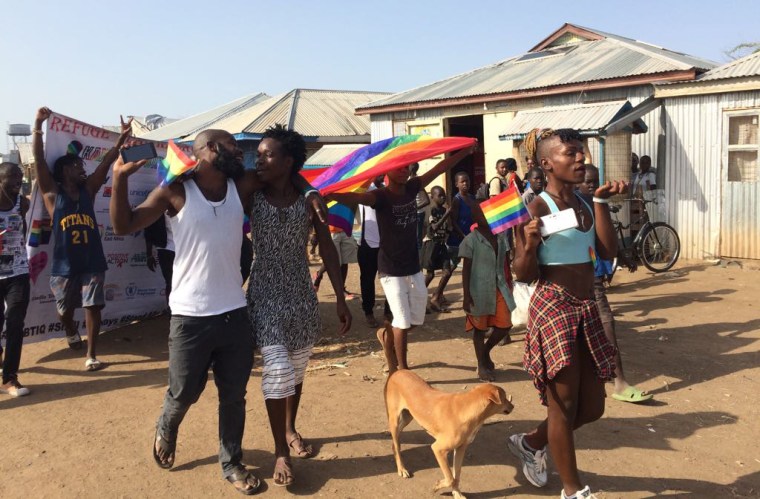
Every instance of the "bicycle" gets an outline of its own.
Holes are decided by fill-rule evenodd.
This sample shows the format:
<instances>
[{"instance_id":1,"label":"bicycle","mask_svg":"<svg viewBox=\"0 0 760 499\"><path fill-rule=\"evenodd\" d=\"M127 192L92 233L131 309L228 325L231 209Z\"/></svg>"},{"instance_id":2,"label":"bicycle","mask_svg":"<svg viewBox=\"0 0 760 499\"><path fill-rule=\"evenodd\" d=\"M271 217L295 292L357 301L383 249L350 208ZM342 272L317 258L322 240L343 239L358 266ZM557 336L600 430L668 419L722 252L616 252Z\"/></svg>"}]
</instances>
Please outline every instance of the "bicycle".
<instances>
[{"instance_id":1,"label":"bicycle","mask_svg":"<svg viewBox=\"0 0 760 499\"><path fill-rule=\"evenodd\" d=\"M618 267L626 267L631 272L635 272L640 262L649 270L656 273L664 272L673 267L680 255L680 239L675 229L667 223L661 222L651 222L645 205L651 203L657 204L655 200L645 201L633 200L640 201L643 208L642 213L636 221L625 225L618 219L617 214L623 205L610 205L610 211L613 216L612 222L618 236L618 255L613 262L612 275ZM641 224L629 247L626 243L626 239L623 232L632 226ZM629 199L625 202L633 201Z\"/></svg>"}]
</instances>

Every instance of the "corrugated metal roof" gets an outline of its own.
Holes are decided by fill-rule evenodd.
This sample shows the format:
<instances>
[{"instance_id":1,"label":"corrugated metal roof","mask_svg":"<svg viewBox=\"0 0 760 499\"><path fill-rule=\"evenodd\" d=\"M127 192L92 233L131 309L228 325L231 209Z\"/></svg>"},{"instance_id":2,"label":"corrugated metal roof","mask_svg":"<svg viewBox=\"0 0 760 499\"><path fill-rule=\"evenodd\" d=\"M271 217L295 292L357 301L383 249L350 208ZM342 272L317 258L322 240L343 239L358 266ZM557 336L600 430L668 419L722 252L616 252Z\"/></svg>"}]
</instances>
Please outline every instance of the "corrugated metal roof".
<instances>
[{"instance_id":1,"label":"corrugated metal roof","mask_svg":"<svg viewBox=\"0 0 760 499\"><path fill-rule=\"evenodd\" d=\"M598 34L602 39L574 43L575 48L564 53L520 61L525 54L465 73L387 97L358 108L359 110L392 105L524 91L564 85L592 82L634 76L655 74L696 69L700 70L711 69L717 65L713 62L674 52L642 42L584 28ZM553 46L540 52L548 54L555 52L558 46Z\"/></svg>"},{"instance_id":2,"label":"corrugated metal roof","mask_svg":"<svg viewBox=\"0 0 760 499\"><path fill-rule=\"evenodd\" d=\"M200 131L210 127L214 123L227 116L244 111L271 97L264 93L258 93L237 99L231 102L184 119L179 120L147 133L143 134L140 138L161 141L172 139L183 139L190 135L194 135Z\"/></svg>"},{"instance_id":3,"label":"corrugated metal roof","mask_svg":"<svg viewBox=\"0 0 760 499\"><path fill-rule=\"evenodd\" d=\"M213 128L225 130L233 134L245 133L252 134L263 134L268 127L280 122L308 137L341 137L370 136L370 119L366 116L355 116L354 109L358 106L389 94L379 92L318 90L303 89L295 89L288 92L227 113L214 120L183 134L185 140L193 140L202 129ZM172 125L156 130L161 131Z\"/></svg>"},{"instance_id":4,"label":"corrugated metal roof","mask_svg":"<svg viewBox=\"0 0 760 499\"><path fill-rule=\"evenodd\" d=\"M326 167L331 166L349 154L366 145L367 144L330 144L322 147L311 156L307 160L304 168L315 167Z\"/></svg>"},{"instance_id":5,"label":"corrugated metal roof","mask_svg":"<svg viewBox=\"0 0 760 499\"><path fill-rule=\"evenodd\" d=\"M707 72L699 77L697 81L708 81L753 76L760 76L760 51L736 60Z\"/></svg>"},{"instance_id":6,"label":"corrugated metal roof","mask_svg":"<svg viewBox=\"0 0 760 499\"><path fill-rule=\"evenodd\" d=\"M629 102L624 100L610 102L560 106L527 111L519 111L500 137L507 140L523 138L533 128L572 128L577 130L582 134L596 134L616 118L632 108Z\"/></svg>"}]
</instances>

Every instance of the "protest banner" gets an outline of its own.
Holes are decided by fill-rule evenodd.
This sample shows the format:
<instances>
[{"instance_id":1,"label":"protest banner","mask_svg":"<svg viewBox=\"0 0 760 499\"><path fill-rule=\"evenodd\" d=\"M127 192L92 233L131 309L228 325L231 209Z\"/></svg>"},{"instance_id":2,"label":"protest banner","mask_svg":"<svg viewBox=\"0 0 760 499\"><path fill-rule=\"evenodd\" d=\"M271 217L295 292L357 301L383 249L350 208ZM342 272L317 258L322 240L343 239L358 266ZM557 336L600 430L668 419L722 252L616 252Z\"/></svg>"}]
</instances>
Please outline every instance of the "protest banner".
<instances>
[{"instance_id":1,"label":"protest banner","mask_svg":"<svg viewBox=\"0 0 760 499\"><path fill-rule=\"evenodd\" d=\"M114 235L109 214L112 178L111 173L94 200L94 209L108 266L105 278L105 293L106 305L103 310L101 332L159 314L166 309L165 285L160 271L152 272L147 268L146 246L143 231L126 235ZM27 239L31 284L31 297L25 323L25 343L64 336L64 331L56 313L55 302L49 283L53 246L51 218L35 185L32 191L27 223L29 230ZM67 153L75 153L83 159L86 172L92 173L109 149L116 144L119 134L53 112L48 120L45 138L46 161L51 168L56 159ZM157 170L160 158L150 161L129 179L129 201L134 206L142 202L148 194L160 181ZM74 318L81 334L86 333L83 310L77 309ZM167 143L153 142L159 157L166 156ZM144 142L138 138L129 140L128 144ZM190 154L190 147L182 146Z\"/></svg>"}]
</instances>

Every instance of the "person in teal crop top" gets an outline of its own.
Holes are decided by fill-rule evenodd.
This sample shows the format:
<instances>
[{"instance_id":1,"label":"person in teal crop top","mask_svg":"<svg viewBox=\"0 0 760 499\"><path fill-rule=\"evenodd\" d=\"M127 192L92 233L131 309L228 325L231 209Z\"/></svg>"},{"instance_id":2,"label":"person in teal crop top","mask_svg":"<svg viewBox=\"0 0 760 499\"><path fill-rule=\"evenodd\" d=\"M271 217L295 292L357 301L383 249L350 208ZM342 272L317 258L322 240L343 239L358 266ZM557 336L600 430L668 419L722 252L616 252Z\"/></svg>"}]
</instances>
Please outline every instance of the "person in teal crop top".
<instances>
[{"instance_id":1,"label":"person in teal crop top","mask_svg":"<svg viewBox=\"0 0 760 499\"><path fill-rule=\"evenodd\" d=\"M585 169L584 143L577 131L569 129L532 131L525 139L526 149L546 175L546 189L527 207L533 219L515 229L516 256L513 265L517 280L526 282L539 281L530 302L523 365L532 378L542 403L547 406L547 417L532 433L512 435L508 441L509 450L521 459L524 475L534 485L540 487L547 484L546 447L549 443L563 485L562 498L587 497L591 496L590 487L582 485L576 465L573 430L600 418L604 410L604 382L613 379L615 350L604 334L593 292L594 278L593 254L611 260L617 251L617 241L606 202L611 196L624 193L628 186L623 182L608 182L596 189L592 206L575 194L576 186L584 181ZM540 217L564 209L573 209L579 227L554 234L542 240L540 233Z\"/></svg>"}]
</instances>

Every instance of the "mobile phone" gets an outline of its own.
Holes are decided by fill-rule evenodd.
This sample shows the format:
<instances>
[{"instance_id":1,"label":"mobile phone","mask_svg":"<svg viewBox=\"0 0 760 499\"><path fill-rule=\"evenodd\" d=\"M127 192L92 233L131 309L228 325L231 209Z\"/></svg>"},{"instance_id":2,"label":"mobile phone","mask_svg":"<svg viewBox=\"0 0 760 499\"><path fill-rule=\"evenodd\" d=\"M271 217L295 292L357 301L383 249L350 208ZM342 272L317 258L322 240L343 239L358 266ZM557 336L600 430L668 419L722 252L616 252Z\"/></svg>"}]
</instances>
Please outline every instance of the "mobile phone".
<instances>
[{"instance_id":1,"label":"mobile phone","mask_svg":"<svg viewBox=\"0 0 760 499\"><path fill-rule=\"evenodd\" d=\"M121 150L121 155L124 162L133 162L150 159L157 157L157 154L153 143L148 142L127 148Z\"/></svg>"}]
</instances>

